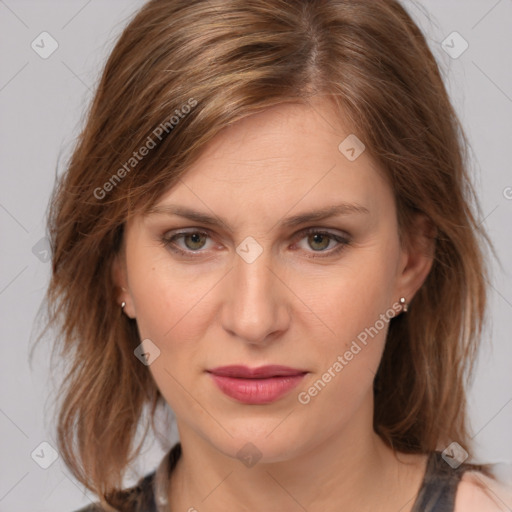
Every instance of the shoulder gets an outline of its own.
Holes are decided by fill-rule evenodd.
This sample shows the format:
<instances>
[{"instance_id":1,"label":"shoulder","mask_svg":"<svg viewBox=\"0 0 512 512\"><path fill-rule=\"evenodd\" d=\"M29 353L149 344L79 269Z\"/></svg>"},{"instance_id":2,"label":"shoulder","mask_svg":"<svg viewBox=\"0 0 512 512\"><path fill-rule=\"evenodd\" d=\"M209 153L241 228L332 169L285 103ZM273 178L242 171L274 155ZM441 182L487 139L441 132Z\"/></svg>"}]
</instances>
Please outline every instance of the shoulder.
<instances>
[{"instance_id":1,"label":"shoulder","mask_svg":"<svg viewBox=\"0 0 512 512\"><path fill-rule=\"evenodd\" d=\"M497 481L477 471L467 471L461 478L457 488L454 512L507 512L511 510L512 504L512 485Z\"/></svg>"}]
</instances>

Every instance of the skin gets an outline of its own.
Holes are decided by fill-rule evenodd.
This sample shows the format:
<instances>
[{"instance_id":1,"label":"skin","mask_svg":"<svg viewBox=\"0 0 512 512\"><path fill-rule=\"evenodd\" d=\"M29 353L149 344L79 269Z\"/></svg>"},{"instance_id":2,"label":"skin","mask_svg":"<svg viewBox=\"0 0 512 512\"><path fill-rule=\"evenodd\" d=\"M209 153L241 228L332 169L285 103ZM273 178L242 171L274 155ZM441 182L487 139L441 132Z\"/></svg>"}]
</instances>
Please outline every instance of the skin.
<instances>
[{"instance_id":1,"label":"skin","mask_svg":"<svg viewBox=\"0 0 512 512\"><path fill-rule=\"evenodd\" d=\"M458 486L455 504L455 512L476 512L485 510L491 512L509 512L512 508L512 481L493 480L477 472L470 471L465 473Z\"/></svg>"},{"instance_id":2,"label":"skin","mask_svg":"<svg viewBox=\"0 0 512 512\"><path fill-rule=\"evenodd\" d=\"M217 135L179 183L160 198L158 205L182 205L224 220L215 227L163 213L135 217L126 224L124 246L113 268L125 314L137 321L141 340L148 338L160 349L160 356L147 368L175 414L184 453L171 477L169 492L171 510L220 510L317 511L332 510L342 503L345 510L410 511L425 472L426 456L394 454L373 431L373 381L384 347L388 324L305 406L296 397L320 378L361 333L404 296L409 303L431 269L433 249L426 238L428 226L424 217L417 217L416 235L406 247L400 244L393 191L367 151L351 162L337 148L351 132L324 98L316 98L308 104L281 105L239 121ZM270 405L244 405L221 393L205 370L232 363L253 366L280 364L309 371L299 387ZM289 228L282 226L283 218L343 202L364 206L368 213L350 213ZM188 258L174 253L161 241L181 230L209 231L207 238L174 240L177 246L194 254ZM350 242L335 255L336 241L326 242L300 232L309 227L349 237ZM253 263L247 263L235 250L248 235L254 238L264 251ZM262 453L257 465L246 467L237 457L237 452L249 441Z\"/></svg>"}]
</instances>

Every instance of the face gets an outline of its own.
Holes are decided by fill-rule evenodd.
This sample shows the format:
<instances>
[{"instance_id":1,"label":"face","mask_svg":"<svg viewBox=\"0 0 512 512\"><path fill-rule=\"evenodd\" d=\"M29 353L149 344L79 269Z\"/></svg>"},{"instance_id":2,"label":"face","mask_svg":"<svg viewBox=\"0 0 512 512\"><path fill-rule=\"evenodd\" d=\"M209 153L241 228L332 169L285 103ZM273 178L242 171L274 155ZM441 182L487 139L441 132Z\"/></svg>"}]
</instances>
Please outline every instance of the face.
<instances>
[{"instance_id":1,"label":"face","mask_svg":"<svg viewBox=\"0 0 512 512\"><path fill-rule=\"evenodd\" d=\"M221 452L232 457L248 442L256 446L266 461L285 460L308 450L350 428L371 430L372 384L383 350L390 318L400 313L399 298L404 295L409 302L429 268L400 246L394 196L388 183L365 150L353 162L337 147L351 132L326 101L318 99L307 105L281 105L237 122L219 134L176 186L162 196L150 214L136 217L126 224L123 254L116 269L117 282L125 288L126 314L135 319L147 352L161 351L148 367L160 391L175 413L181 436L194 435ZM251 369L277 364L288 369L267 368L267 374L253 375L214 369L238 364Z\"/></svg>"}]
</instances>

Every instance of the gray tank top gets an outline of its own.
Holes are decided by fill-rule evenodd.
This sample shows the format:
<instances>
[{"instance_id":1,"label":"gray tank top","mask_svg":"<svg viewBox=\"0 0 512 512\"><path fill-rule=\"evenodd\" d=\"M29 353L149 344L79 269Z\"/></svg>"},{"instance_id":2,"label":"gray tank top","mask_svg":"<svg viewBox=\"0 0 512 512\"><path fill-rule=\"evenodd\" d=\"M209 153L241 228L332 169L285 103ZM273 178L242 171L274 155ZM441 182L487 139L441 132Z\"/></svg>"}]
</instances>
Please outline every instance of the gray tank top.
<instances>
[{"instance_id":1,"label":"gray tank top","mask_svg":"<svg viewBox=\"0 0 512 512\"><path fill-rule=\"evenodd\" d=\"M435 451L430 454L422 484L411 512L454 512L455 498L458 484L463 474L471 467L463 463L455 470L443 460L440 452ZM137 485L122 492L123 496L126 496L126 507L123 507L123 512L170 512L167 497L167 485L172 471L181 455L181 445L178 441L165 456L156 470L141 478ZM92 504L75 512L102 512L98 505Z\"/></svg>"}]
</instances>

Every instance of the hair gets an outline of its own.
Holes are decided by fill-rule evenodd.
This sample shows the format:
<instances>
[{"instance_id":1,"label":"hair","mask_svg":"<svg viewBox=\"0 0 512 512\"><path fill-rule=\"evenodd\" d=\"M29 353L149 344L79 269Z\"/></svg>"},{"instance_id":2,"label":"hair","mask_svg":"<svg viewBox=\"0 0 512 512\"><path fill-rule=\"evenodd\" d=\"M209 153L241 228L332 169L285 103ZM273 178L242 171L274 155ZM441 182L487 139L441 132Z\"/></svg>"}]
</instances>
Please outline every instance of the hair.
<instances>
[{"instance_id":1,"label":"hair","mask_svg":"<svg viewBox=\"0 0 512 512\"><path fill-rule=\"evenodd\" d=\"M164 400L146 367L132 353L140 341L136 322L122 314L111 269L123 243L123 225L131 216L144 213L166 192L174 186L220 130L249 115L285 103L305 103L318 95L330 100L390 181L396 202L400 239L407 244L416 214L424 214L436 229L433 267L409 307L409 313L391 319L385 348L374 384L374 429L394 451L426 454L455 440L469 451L471 447L465 397L485 320L487 272L483 248L489 240L478 221L479 207L468 171L468 142L448 95L438 66L420 29L397 0L250 0L151 0L136 13L121 35L107 61L85 122L63 175L57 180L48 211L48 229L52 253L52 274L46 297L49 315L47 325L59 328L55 344L69 363L64 381L57 428L59 453L78 480L98 495L104 508L119 506L124 472L142 448L133 444L145 408L152 414ZM144 146L149 148L142 159L137 151Z\"/></svg>"}]
</instances>

